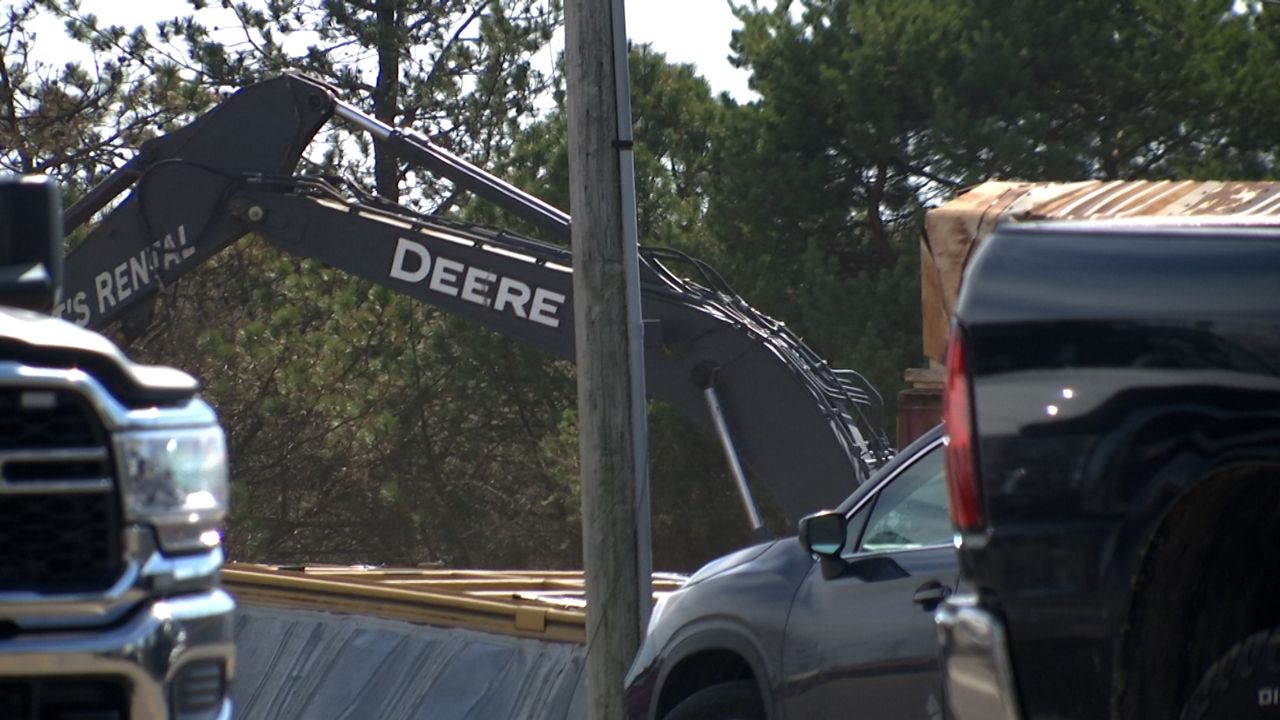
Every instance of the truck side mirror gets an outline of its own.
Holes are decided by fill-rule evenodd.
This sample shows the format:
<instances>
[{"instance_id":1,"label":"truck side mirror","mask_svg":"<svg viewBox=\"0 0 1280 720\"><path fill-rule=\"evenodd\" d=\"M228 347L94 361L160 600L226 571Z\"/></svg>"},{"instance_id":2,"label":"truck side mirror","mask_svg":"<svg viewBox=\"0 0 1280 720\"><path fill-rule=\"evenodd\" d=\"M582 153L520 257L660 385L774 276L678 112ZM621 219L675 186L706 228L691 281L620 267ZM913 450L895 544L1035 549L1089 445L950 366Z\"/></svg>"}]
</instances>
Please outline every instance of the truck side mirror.
<instances>
[{"instance_id":1,"label":"truck side mirror","mask_svg":"<svg viewBox=\"0 0 1280 720\"><path fill-rule=\"evenodd\" d=\"M60 194L56 185L48 178L37 176L0 178L0 304L35 310L48 309L58 302L61 290L63 259L63 240Z\"/></svg>"}]
</instances>

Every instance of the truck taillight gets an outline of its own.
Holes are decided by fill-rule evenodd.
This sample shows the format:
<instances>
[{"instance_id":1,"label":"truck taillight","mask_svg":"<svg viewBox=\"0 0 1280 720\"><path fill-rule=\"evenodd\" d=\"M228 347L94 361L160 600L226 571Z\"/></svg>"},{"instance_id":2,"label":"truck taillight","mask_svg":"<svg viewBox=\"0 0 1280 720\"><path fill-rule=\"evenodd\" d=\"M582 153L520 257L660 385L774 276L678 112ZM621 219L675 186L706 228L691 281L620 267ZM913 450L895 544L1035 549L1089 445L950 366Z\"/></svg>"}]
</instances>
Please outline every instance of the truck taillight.
<instances>
[{"instance_id":1,"label":"truck taillight","mask_svg":"<svg viewBox=\"0 0 1280 720\"><path fill-rule=\"evenodd\" d=\"M947 352L947 369L943 400L943 418L946 436L945 457L947 487L951 520L959 530L972 530L980 528L983 522L980 504L970 384L962 334L958 325L952 331Z\"/></svg>"}]
</instances>

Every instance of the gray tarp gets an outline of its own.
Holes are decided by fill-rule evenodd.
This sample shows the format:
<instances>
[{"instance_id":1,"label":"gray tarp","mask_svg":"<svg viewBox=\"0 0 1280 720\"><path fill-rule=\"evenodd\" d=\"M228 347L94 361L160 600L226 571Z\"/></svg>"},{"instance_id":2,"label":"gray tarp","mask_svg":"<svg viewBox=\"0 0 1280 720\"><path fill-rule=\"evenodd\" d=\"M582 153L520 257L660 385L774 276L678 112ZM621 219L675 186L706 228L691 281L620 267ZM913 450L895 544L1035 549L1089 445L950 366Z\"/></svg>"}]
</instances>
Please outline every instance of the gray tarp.
<instances>
[{"instance_id":1,"label":"gray tarp","mask_svg":"<svg viewBox=\"0 0 1280 720\"><path fill-rule=\"evenodd\" d=\"M236 618L237 668L232 692L236 718L271 720L347 720L427 718L434 720L579 720L585 717L584 647L578 645L496 635L463 629L441 628L375 618L300 610L284 610L241 605Z\"/></svg>"}]
</instances>

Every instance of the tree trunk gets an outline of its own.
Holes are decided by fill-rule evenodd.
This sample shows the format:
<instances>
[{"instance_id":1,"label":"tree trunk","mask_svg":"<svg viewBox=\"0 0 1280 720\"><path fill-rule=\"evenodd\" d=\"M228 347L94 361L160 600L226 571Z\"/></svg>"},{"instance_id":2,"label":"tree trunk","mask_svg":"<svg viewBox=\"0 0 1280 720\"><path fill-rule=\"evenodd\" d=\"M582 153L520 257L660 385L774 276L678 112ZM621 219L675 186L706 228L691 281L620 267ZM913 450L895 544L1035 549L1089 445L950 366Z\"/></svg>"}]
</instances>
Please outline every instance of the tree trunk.
<instances>
[{"instance_id":1,"label":"tree trunk","mask_svg":"<svg viewBox=\"0 0 1280 720\"><path fill-rule=\"evenodd\" d=\"M373 114L379 120L389 125L395 126L399 113L398 108L400 81L399 13L398 8L400 0L379 0L376 7L378 74L373 99ZM390 149L379 144L375 146L375 165L374 169L376 193L395 202L399 200L399 170L397 158Z\"/></svg>"},{"instance_id":2,"label":"tree trunk","mask_svg":"<svg viewBox=\"0 0 1280 720\"><path fill-rule=\"evenodd\" d=\"M888 169L884 164L879 164L876 169L871 185L867 189L868 204L866 211L867 224L872 255L879 268L886 268L892 265L894 258L894 251L889 241L882 214L882 206L887 179Z\"/></svg>"}]
</instances>

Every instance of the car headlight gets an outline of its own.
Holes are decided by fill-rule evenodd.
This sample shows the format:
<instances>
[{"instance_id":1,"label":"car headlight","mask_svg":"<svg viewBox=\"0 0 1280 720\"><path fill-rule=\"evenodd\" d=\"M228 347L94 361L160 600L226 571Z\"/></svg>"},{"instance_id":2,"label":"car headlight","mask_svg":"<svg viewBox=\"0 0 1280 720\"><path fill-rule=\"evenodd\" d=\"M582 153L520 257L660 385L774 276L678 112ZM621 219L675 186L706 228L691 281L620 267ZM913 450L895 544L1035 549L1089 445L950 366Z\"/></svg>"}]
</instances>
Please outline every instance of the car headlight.
<instances>
[{"instance_id":1,"label":"car headlight","mask_svg":"<svg viewBox=\"0 0 1280 720\"><path fill-rule=\"evenodd\" d=\"M197 429L127 431L118 434L115 439L126 516L131 521L153 525L157 530L161 544L166 550L184 551L206 549L218 545L220 541L218 526L227 511L229 487L225 437L220 427L212 426Z\"/></svg>"}]
</instances>

